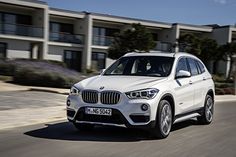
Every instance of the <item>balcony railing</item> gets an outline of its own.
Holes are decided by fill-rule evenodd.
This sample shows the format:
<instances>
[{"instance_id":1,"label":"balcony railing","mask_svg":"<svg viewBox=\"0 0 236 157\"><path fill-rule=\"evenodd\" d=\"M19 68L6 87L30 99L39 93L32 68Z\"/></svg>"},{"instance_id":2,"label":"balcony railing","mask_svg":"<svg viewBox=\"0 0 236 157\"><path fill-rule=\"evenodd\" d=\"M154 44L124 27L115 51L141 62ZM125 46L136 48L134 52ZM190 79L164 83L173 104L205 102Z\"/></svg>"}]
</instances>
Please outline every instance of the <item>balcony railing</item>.
<instances>
[{"instance_id":1,"label":"balcony railing","mask_svg":"<svg viewBox=\"0 0 236 157\"><path fill-rule=\"evenodd\" d=\"M84 43L84 36L80 34L72 34L64 32L50 32L50 41L63 42L69 43L82 44Z\"/></svg>"},{"instance_id":2,"label":"balcony railing","mask_svg":"<svg viewBox=\"0 0 236 157\"><path fill-rule=\"evenodd\" d=\"M104 46L110 46L111 45L113 40L114 40L114 37L106 36L93 36L93 40L92 41L93 45Z\"/></svg>"},{"instance_id":3,"label":"balcony railing","mask_svg":"<svg viewBox=\"0 0 236 157\"><path fill-rule=\"evenodd\" d=\"M43 28L30 25L15 24L5 23L1 23L0 21L0 34L17 35L21 36L38 37L43 37Z\"/></svg>"},{"instance_id":4,"label":"balcony railing","mask_svg":"<svg viewBox=\"0 0 236 157\"><path fill-rule=\"evenodd\" d=\"M172 44L167 42L156 41L156 43L157 43L155 48L153 49L159 51L171 52L172 50Z\"/></svg>"}]
</instances>

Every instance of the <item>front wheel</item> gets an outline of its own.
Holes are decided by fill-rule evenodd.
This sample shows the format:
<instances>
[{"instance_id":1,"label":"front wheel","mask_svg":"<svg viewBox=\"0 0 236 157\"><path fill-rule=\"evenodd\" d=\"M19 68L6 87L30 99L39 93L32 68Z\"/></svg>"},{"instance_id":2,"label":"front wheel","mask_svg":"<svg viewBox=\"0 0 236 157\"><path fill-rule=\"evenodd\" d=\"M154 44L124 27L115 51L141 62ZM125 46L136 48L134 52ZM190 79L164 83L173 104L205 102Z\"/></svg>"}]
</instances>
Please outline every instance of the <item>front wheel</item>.
<instances>
[{"instance_id":1,"label":"front wheel","mask_svg":"<svg viewBox=\"0 0 236 157\"><path fill-rule=\"evenodd\" d=\"M198 118L199 123L202 124L209 124L211 123L213 119L214 107L214 102L212 96L208 95L207 94L204 106L202 115L199 117Z\"/></svg>"},{"instance_id":2,"label":"front wheel","mask_svg":"<svg viewBox=\"0 0 236 157\"><path fill-rule=\"evenodd\" d=\"M172 111L170 103L166 100L161 100L159 104L158 111L157 110L156 124L155 129L154 127L151 131L152 135L156 138L160 138L161 139L165 138L169 135L172 125Z\"/></svg>"}]
</instances>

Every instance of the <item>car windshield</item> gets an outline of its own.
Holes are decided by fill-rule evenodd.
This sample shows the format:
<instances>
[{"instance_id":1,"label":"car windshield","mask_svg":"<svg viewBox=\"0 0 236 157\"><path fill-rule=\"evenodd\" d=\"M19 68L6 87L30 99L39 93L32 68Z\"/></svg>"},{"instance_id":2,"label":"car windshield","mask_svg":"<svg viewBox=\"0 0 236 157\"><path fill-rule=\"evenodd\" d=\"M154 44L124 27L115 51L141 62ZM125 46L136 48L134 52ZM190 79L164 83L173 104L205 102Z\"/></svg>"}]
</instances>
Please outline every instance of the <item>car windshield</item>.
<instances>
[{"instance_id":1,"label":"car windshield","mask_svg":"<svg viewBox=\"0 0 236 157\"><path fill-rule=\"evenodd\" d=\"M162 77L166 77L170 74L174 60L174 57L153 56L131 56L129 57L123 57L118 60L111 66L105 71L104 75L124 75L141 76L145 76Z\"/></svg>"}]
</instances>

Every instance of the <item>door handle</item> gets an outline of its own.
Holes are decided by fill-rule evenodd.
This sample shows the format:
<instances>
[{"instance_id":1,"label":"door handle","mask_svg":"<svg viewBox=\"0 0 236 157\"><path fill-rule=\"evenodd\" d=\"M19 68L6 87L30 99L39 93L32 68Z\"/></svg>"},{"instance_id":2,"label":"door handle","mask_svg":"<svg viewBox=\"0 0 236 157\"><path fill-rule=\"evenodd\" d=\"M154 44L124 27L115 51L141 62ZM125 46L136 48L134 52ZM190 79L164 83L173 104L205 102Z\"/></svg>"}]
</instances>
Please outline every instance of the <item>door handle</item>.
<instances>
[{"instance_id":1,"label":"door handle","mask_svg":"<svg viewBox=\"0 0 236 157\"><path fill-rule=\"evenodd\" d=\"M204 76L203 78L204 82L206 79Z\"/></svg>"},{"instance_id":2,"label":"door handle","mask_svg":"<svg viewBox=\"0 0 236 157\"><path fill-rule=\"evenodd\" d=\"M194 83L190 80L189 83L190 85Z\"/></svg>"}]
</instances>

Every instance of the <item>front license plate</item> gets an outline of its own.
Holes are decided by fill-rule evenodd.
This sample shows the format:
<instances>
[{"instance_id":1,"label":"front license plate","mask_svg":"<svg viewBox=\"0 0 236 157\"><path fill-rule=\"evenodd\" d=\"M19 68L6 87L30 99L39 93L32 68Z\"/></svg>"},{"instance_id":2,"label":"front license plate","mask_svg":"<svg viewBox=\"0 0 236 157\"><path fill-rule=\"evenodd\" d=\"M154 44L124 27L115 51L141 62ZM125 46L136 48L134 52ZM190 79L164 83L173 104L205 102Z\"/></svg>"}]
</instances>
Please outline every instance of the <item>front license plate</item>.
<instances>
[{"instance_id":1,"label":"front license plate","mask_svg":"<svg viewBox=\"0 0 236 157\"><path fill-rule=\"evenodd\" d=\"M85 109L85 113L87 114L98 115L102 115L111 116L112 114L112 109L100 108L96 108L88 107L86 108Z\"/></svg>"}]
</instances>

